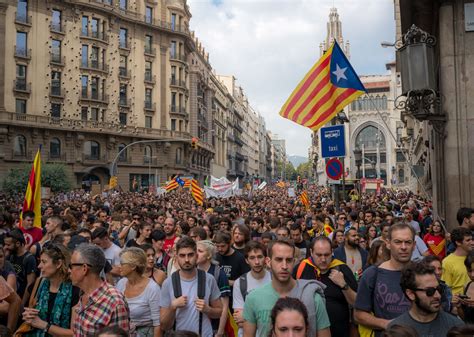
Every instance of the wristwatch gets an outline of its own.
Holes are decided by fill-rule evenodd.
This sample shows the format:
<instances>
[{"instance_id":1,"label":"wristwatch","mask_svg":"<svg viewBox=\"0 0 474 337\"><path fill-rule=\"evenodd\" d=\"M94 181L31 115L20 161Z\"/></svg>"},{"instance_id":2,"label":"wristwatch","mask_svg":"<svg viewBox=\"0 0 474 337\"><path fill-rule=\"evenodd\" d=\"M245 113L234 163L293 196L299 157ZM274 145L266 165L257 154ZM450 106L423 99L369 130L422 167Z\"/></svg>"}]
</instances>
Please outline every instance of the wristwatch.
<instances>
[{"instance_id":1,"label":"wristwatch","mask_svg":"<svg viewBox=\"0 0 474 337\"><path fill-rule=\"evenodd\" d=\"M341 290L348 290L349 288L349 286L346 282L345 284L342 288L341 286Z\"/></svg>"},{"instance_id":2,"label":"wristwatch","mask_svg":"<svg viewBox=\"0 0 474 337\"><path fill-rule=\"evenodd\" d=\"M48 322L46 326L43 330L44 333L48 333L49 330L51 326L51 323Z\"/></svg>"}]
</instances>

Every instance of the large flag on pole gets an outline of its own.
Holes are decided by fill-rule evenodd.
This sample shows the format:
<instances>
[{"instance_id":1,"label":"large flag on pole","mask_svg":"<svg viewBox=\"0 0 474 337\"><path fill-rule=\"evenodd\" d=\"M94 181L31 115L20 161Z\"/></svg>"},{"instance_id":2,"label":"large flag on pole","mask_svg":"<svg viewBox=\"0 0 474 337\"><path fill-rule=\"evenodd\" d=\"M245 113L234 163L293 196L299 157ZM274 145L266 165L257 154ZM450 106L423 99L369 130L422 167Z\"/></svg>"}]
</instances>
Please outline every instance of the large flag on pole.
<instances>
[{"instance_id":1,"label":"large flag on pole","mask_svg":"<svg viewBox=\"0 0 474 337\"><path fill-rule=\"evenodd\" d=\"M352 101L366 92L366 90L338 44L335 41L329 49L317 62L298 85L283 106L280 112L281 116L316 131L328 122L339 112Z\"/></svg>"},{"instance_id":2,"label":"large flag on pole","mask_svg":"<svg viewBox=\"0 0 474 337\"><path fill-rule=\"evenodd\" d=\"M41 148L39 148L36 154L31 171L29 177L21 214L20 221L21 221L23 217L23 213L27 211L32 211L35 213L34 222L34 227L41 228L41 177Z\"/></svg>"},{"instance_id":3,"label":"large flag on pole","mask_svg":"<svg viewBox=\"0 0 474 337\"><path fill-rule=\"evenodd\" d=\"M306 191L303 191L300 195L300 199L307 211L310 207L310 203L308 195Z\"/></svg>"},{"instance_id":4,"label":"large flag on pole","mask_svg":"<svg viewBox=\"0 0 474 337\"><path fill-rule=\"evenodd\" d=\"M197 180L193 179L191 181L191 193L196 202L201 206L203 205L204 195L203 190L200 188L198 183Z\"/></svg>"}]
</instances>

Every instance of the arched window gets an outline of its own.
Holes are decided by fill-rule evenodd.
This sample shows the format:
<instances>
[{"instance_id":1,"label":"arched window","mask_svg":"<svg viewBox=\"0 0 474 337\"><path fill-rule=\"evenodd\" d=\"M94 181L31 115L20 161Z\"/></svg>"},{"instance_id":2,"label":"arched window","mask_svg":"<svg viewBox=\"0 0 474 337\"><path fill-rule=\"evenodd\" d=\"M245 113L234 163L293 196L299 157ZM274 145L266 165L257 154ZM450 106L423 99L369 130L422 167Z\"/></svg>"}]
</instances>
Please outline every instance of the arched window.
<instances>
[{"instance_id":1,"label":"arched window","mask_svg":"<svg viewBox=\"0 0 474 337\"><path fill-rule=\"evenodd\" d=\"M100 158L100 145L98 142L94 141L86 141L84 144L84 153L85 159L92 160L99 160Z\"/></svg>"},{"instance_id":2,"label":"arched window","mask_svg":"<svg viewBox=\"0 0 474 337\"><path fill-rule=\"evenodd\" d=\"M15 137L14 142L14 155L17 156L22 157L26 157L27 148L27 144L26 139L23 135L19 135Z\"/></svg>"},{"instance_id":3,"label":"arched window","mask_svg":"<svg viewBox=\"0 0 474 337\"><path fill-rule=\"evenodd\" d=\"M356 138L356 145L361 149L363 143L366 150L376 149L378 143L380 148L383 149L386 147L385 142L385 138L382 132L374 126L370 125L362 129L359 133Z\"/></svg>"},{"instance_id":4,"label":"arched window","mask_svg":"<svg viewBox=\"0 0 474 337\"><path fill-rule=\"evenodd\" d=\"M150 163L152 158L152 150L151 146L147 145L144 149L144 163Z\"/></svg>"},{"instance_id":5,"label":"arched window","mask_svg":"<svg viewBox=\"0 0 474 337\"><path fill-rule=\"evenodd\" d=\"M403 184L405 179L405 175L404 170L403 168L400 168L398 174L398 180L400 184Z\"/></svg>"},{"instance_id":6,"label":"arched window","mask_svg":"<svg viewBox=\"0 0 474 337\"><path fill-rule=\"evenodd\" d=\"M121 152L126 146L125 144L120 144L118 147L118 151L120 154L118 160L123 162L127 161L128 153L127 155L128 150Z\"/></svg>"},{"instance_id":7,"label":"arched window","mask_svg":"<svg viewBox=\"0 0 474 337\"><path fill-rule=\"evenodd\" d=\"M371 104L370 103L370 108L371 110L374 109L374 106L375 104L376 109L381 109L381 103L380 96L378 95L376 95L374 100L374 105Z\"/></svg>"},{"instance_id":8,"label":"arched window","mask_svg":"<svg viewBox=\"0 0 474 337\"><path fill-rule=\"evenodd\" d=\"M182 150L181 148L177 148L176 151L176 164L181 164L182 160Z\"/></svg>"},{"instance_id":9,"label":"arched window","mask_svg":"<svg viewBox=\"0 0 474 337\"><path fill-rule=\"evenodd\" d=\"M59 139L57 138L52 138L50 142L50 148L49 155L50 153L50 158L59 158L61 155L61 143Z\"/></svg>"}]
</instances>

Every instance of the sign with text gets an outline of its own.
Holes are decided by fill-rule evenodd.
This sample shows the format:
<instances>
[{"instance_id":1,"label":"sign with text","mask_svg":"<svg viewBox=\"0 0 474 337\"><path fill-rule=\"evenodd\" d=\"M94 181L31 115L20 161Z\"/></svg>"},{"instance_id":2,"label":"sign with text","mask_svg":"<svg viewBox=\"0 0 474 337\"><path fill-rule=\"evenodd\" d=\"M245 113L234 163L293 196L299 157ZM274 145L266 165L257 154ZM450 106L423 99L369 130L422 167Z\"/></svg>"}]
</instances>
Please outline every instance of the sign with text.
<instances>
[{"instance_id":1,"label":"sign with text","mask_svg":"<svg viewBox=\"0 0 474 337\"><path fill-rule=\"evenodd\" d=\"M344 125L337 125L321 128L321 142L322 158L337 157L345 157L345 146Z\"/></svg>"}]
</instances>

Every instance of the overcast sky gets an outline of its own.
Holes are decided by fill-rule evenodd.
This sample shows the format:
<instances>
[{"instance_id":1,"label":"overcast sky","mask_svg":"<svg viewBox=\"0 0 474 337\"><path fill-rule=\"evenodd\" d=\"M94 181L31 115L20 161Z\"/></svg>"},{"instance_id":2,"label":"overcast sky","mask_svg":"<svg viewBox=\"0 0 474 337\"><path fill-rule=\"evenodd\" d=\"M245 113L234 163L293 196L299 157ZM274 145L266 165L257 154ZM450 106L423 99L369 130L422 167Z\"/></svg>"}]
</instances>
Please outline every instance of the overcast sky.
<instances>
[{"instance_id":1,"label":"overcast sky","mask_svg":"<svg viewBox=\"0 0 474 337\"><path fill-rule=\"evenodd\" d=\"M299 82L319 57L319 45L326 37L329 12L333 5L337 8L342 24L343 38L350 41L351 64L359 75L386 73L385 64L395 58L393 48L381 48L380 41L393 42L395 38L394 1L390 0L188 0L192 16L190 25L205 48L210 54L210 62L216 73L224 75L234 75L248 97L251 104L265 119L268 129L286 139L287 154L307 156L311 131L279 116L280 108Z\"/></svg>"}]
</instances>

